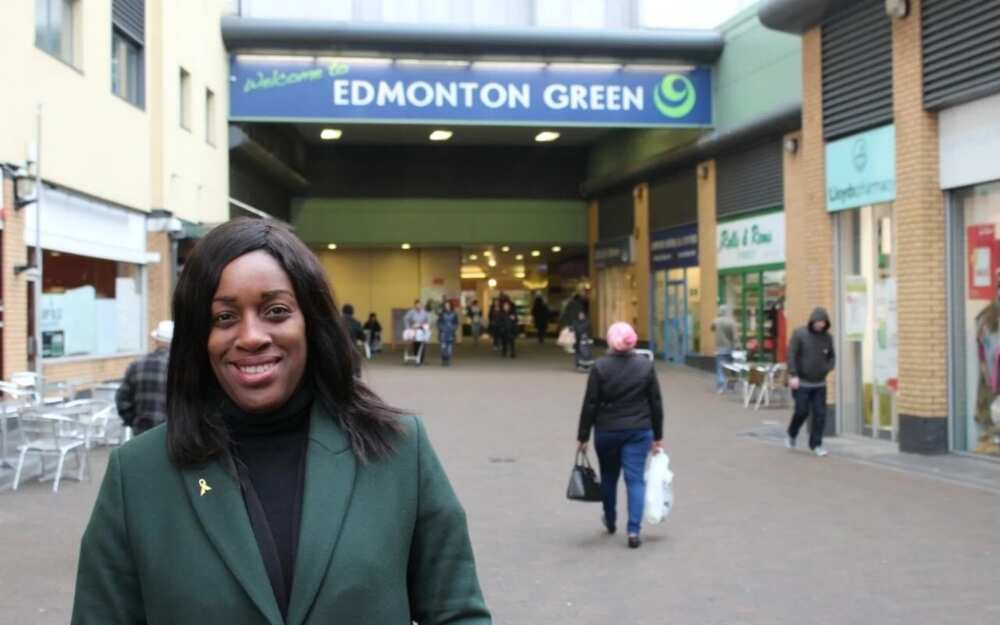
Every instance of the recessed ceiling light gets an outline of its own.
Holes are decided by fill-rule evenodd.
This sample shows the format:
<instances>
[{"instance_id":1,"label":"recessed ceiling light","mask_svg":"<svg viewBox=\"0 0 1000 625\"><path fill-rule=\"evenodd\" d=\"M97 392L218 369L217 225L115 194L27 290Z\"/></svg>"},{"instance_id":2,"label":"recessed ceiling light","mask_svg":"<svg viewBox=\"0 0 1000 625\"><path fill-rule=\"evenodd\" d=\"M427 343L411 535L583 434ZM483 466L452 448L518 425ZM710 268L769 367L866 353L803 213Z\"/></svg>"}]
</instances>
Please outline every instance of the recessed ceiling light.
<instances>
[{"instance_id":1,"label":"recessed ceiling light","mask_svg":"<svg viewBox=\"0 0 1000 625\"><path fill-rule=\"evenodd\" d=\"M541 252L538 250L533 250L531 253L532 257L537 257L541 255Z\"/></svg>"},{"instance_id":2,"label":"recessed ceiling light","mask_svg":"<svg viewBox=\"0 0 1000 625\"><path fill-rule=\"evenodd\" d=\"M515 258L519 261L524 259L524 255L522 254L517 254Z\"/></svg>"},{"instance_id":3,"label":"recessed ceiling light","mask_svg":"<svg viewBox=\"0 0 1000 625\"><path fill-rule=\"evenodd\" d=\"M488 280L488 286L491 288L496 288L497 284L497 280L492 278Z\"/></svg>"},{"instance_id":4,"label":"recessed ceiling light","mask_svg":"<svg viewBox=\"0 0 1000 625\"><path fill-rule=\"evenodd\" d=\"M557 253L561 252L561 249L563 249L559 246L554 246L551 248L552 252Z\"/></svg>"},{"instance_id":5,"label":"recessed ceiling light","mask_svg":"<svg viewBox=\"0 0 1000 625\"><path fill-rule=\"evenodd\" d=\"M535 142L551 142L556 140L560 137L560 133L552 131L543 131L538 133L535 137Z\"/></svg>"},{"instance_id":6,"label":"recessed ceiling light","mask_svg":"<svg viewBox=\"0 0 1000 625\"><path fill-rule=\"evenodd\" d=\"M478 255L476 254L471 254L469 257L470 260L474 261L478 259Z\"/></svg>"},{"instance_id":7,"label":"recessed ceiling light","mask_svg":"<svg viewBox=\"0 0 1000 625\"><path fill-rule=\"evenodd\" d=\"M491 258L488 262L489 267L495 267L497 266L497 262L496 260Z\"/></svg>"},{"instance_id":8,"label":"recessed ceiling light","mask_svg":"<svg viewBox=\"0 0 1000 625\"><path fill-rule=\"evenodd\" d=\"M341 129L326 128L321 131L320 136L321 140L337 140L341 138L343 133Z\"/></svg>"},{"instance_id":9,"label":"recessed ceiling light","mask_svg":"<svg viewBox=\"0 0 1000 625\"><path fill-rule=\"evenodd\" d=\"M449 130L434 130L429 136L430 141L446 141L452 138L453 132Z\"/></svg>"},{"instance_id":10,"label":"recessed ceiling light","mask_svg":"<svg viewBox=\"0 0 1000 625\"><path fill-rule=\"evenodd\" d=\"M490 250L486 250L483 252L483 256L487 257L491 257L492 256L492 252Z\"/></svg>"},{"instance_id":11,"label":"recessed ceiling light","mask_svg":"<svg viewBox=\"0 0 1000 625\"><path fill-rule=\"evenodd\" d=\"M505 253L510 251L510 246L509 246L506 245L501 248L502 252L504 252Z\"/></svg>"},{"instance_id":12,"label":"recessed ceiling light","mask_svg":"<svg viewBox=\"0 0 1000 625\"><path fill-rule=\"evenodd\" d=\"M411 244L407 243L403 243L401 246L401 249L406 250L410 250L411 248Z\"/></svg>"},{"instance_id":13,"label":"recessed ceiling light","mask_svg":"<svg viewBox=\"0 0 1000 625\"><path fill-rule=\"evenodd\" d=\"M337 248L337 244L335 243L331 243L327 246L329 250L336 250Z\"/></svg>"}]
</instances>

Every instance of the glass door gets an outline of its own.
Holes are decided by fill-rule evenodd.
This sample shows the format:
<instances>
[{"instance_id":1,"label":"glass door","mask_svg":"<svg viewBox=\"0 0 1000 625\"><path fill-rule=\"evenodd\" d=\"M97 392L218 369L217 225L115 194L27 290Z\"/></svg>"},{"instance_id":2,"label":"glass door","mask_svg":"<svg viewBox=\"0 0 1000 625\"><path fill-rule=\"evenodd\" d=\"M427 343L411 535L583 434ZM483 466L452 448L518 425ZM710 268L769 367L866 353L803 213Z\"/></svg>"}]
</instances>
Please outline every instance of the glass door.
<instances>
[{"instance_id":1,"label":"glass door","mask_svg":"<svg viewBox=\"0 0 1000 625\"><path fill-rule=\"evenodd\" d=\"M666 316L664 328L665 344L664 358L669 361L683 363L686 359L688 342L687 285L684 280L668 282L666 286L666 300L665 304Z\"/></svg>"}]
</instances>

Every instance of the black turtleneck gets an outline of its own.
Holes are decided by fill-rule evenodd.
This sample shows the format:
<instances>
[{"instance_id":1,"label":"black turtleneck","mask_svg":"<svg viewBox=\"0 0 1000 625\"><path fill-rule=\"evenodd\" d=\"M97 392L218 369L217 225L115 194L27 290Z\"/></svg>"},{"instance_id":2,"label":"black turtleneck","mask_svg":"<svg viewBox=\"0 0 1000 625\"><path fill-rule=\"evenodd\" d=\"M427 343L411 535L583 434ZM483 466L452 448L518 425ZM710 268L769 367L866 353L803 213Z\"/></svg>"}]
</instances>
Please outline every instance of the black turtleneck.
<instances>
[{"instance_id":1,"label":"black turtleneck","mask_svg":"<svg viewBox=\"0 0 1000 625\"><path fill-rule=\"evenodd\" d=\"M266 413L249 413L241 409L227 397L222 400L222 413L230 434L234 459L240 476L246 504L256 538L282 615L287 616L288 602L291 592L300 525L305 474L305 461L313 393L307 384L298 389L282 408Z\"/></svg>"}]
</instances>

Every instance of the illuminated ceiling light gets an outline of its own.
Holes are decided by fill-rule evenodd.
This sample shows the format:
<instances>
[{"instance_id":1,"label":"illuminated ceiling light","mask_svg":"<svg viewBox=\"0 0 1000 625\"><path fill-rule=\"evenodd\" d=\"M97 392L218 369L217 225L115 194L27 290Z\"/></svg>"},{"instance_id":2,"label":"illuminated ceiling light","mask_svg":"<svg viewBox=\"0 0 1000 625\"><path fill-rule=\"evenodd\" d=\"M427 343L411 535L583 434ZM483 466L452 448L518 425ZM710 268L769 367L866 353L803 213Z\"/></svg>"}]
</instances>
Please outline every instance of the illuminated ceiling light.
<instances>
[{"instance_id":1,"label":"illuminated ceiling light","mask_svg":"<svg viewBox=\"0 0 1000 625\"><path fill-rule=\"evenodd\" d=\"M516 258L516 260L520 261L524 259L524 255L522 254L517 254L515 258Z\"/></svg>"},{"instance_id":2,"label":"illuminated ceiling light","mask_svg":"<svg viewBox=\"0 0 1000 625\"><path fill-rule=\"evenodd\" d=\"M492 278L488 280L488 285L492 290L492 288L496 288L497 284L497 280Z\"/></svg>"},{"instance_id":3,"label":"illuminated ceiling light","mask_svg":"<svg viewBox=\"0 0 1000 625\"><path fill-rule=\"evenodd\" d=\"M524 279L526 276L527 275L523 272L518 272L514 274L514 277L518 279Z\"/></svg>"},{"instance_id":4,"label":"illuminated ceiling light","mask_svg":"<svg viewBox=\"0 0 1000 625\"><path fill-rule=\"evenodd\" d=\"M327 246L329 250L336 250L338 246L337 245L336 243L331 243Z\"/></svg>"},{"instance_id":5,"label":"illuminated ceiling light","mask_svg":"<svg viewBox=\"0 0 1000 625\"><path fill-rule=\"evenodd\" d=\"M453 135L453 132L449 130L434 130L429 136L430 141L446 141L451 139Z\"/></svg>"},{"instance_id":6,"label":"illuminated ceiling light","mask_svg":"<svg viewBox=\"0 0 1000 625\"><path fill-rule=\"evenodd\" d=\"M505 253L510 251L510 246L504 245L506 246L502 246L501 250Z\"/></svg>"},{"instance_id":7,"label":"illuminated ceiling light","mask_svg":"<svg viewBox=\"0 0 1000 625\"><path fill-rule=\"evenodd\" d=\"M489 267L496 267L497 265L497 261L495 260L496 259L490 258L488 262Z\"/></svg>"},{"instance_id":8,"label":"illuminated ceiling light","mask_svg":"<svg viewBox=\"0 0 1000 625\"><path fill-rule=\"evenodd\" d=\"M483 252L483 256L487 257L491 257L492 255L492 251L488 250L486 250Z\"/></svg>"},{"instance_id":9,"label":"illuminated ceiling light","mask_svg":"<svg viewBox=\"0 0 1000 625\"><path fill-rule=\"evenodd\" d=\"M556 140L560 137L560 133L552 131L543 131L538 133L535 137L535 142L551 142Z\"/></svg>"},{"instance_id":10,"label":"illuminated ceiling light","mask_svg":"<svg viewBox=\"0 0 1000 625\"><path fill-rule=\"evenodd\" d=\"M320 136L321 140L337 140L341 138L343 134L342 130L338 129L330 128L326 128L321 131Z\"/></svg>"},{"instance_id":11,"label":"illuminated ceiling light","mask_svg":"<svg viewBox=\"0 0 1000 625\"><path fill-rule=\"evenodd\" d=\"M538 250L534 250L531 252L531 256L534 257L539 257L541 254L542 253Z\"/></svg>"},{"instance_id":12,"label":"illuminated ceiling light","mask_svg":"<svg viewBox=\"0 0 1000 625\"><path fill-rule=\"evenodd\" d=\"M473 261L478 260L478 255L476 254L471 254L469 257L469 259Z\"/></svg>"},{"instance_id":13,"label":"illuminated ceiling light","mask_svg":"<svg viewBox=\"0 0 1000 625\"><path fill-rule=\"evenodd\" d=\"M555 253L558 253L562 251L562 248L559 246L554 246L550 249Z\"/></svg>"},{"instance_id":14,"label":"illuminated ceiling light","mask_svg":"<svg viewBox=\"0 0 1000 625\"><path fill-rule=\"evenodd\" d=\"M401 246L401 249L404 250L410 250L411 248L411 244L407 243L403 243Z\"/></svg>"}]
</instances>

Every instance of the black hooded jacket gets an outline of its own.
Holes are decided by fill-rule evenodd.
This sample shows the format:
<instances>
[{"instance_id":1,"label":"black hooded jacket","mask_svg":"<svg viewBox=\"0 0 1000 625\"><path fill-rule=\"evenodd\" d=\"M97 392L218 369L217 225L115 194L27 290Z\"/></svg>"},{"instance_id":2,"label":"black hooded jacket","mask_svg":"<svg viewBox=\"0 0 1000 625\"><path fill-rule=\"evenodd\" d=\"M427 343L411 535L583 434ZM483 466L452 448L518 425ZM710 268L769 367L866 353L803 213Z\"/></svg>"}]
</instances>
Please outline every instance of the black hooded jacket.
<instances>
[{"instance_id":1,"label":"black hooded jacket","mask_svg":"<svg viewBox=\"0 0 1000 625\"><path fill-rule=\"evenodd\" d=\"M795 330L790 341L788 356L788 370L790 376L799 377L802 383L814 385L824 384L827 376L835 367L835 357L833 339L829 333L830 321L827 311L821 307L817 307L810 316L808 324ZM812 326L815 321L825 321L825 328L820 332L814 331Z\"/></svg>"}]
</instances>

